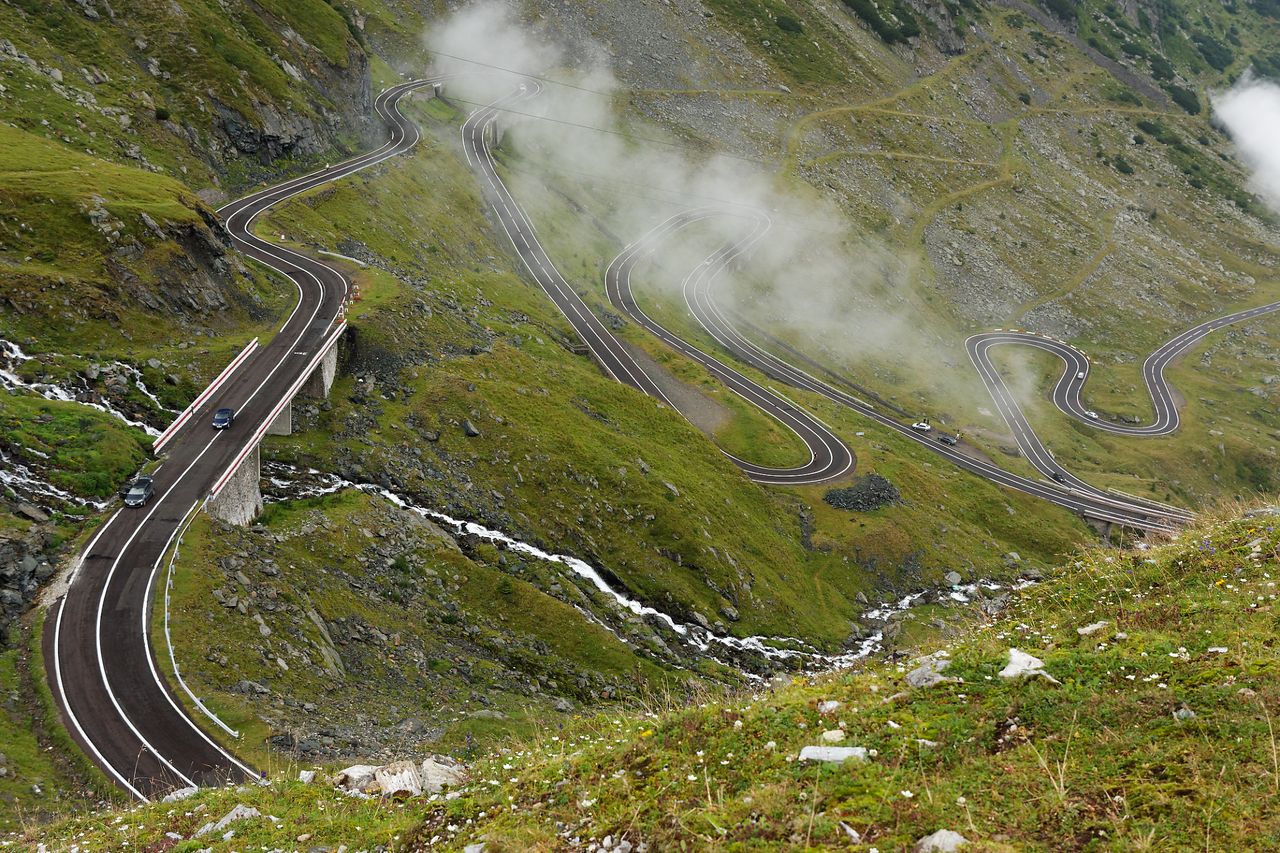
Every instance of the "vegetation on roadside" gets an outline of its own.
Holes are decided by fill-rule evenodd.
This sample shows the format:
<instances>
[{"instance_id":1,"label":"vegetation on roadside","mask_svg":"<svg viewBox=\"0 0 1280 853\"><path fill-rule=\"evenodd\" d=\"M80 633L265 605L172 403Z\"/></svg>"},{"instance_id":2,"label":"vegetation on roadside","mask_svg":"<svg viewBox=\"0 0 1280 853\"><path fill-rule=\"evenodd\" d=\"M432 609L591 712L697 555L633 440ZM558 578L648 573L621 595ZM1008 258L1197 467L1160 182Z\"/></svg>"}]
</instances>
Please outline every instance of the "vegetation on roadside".
<instances>
[{"instance_id":1,"label":"vegetation on roadside","mask_svg":"<svg viewBox=\"0 0 1280 853\"><path fill-rule=\"evenodd\" d=\"M317 843L388 844L394 849L454 849L483 840L489 850L553 848L573 839L645 842L653 849L686 843L768 849L907 847L938 829L953 829L984 849L1052 850L1067 846L1172 849L1202 844L1206 834L1232 849L1252 849L1278 833L1274 720L1280 698L1272 673L1280 532L1268 513L1210 520L1168 542L1144 543L1129 551L1095 547L1073 557L1049 579L1012 594L994 619L975 604L969 628L942 645L926 640L914 652L950 661L941 684L911 688L903 680L921 661L874 662L856 671L814 676L736 696L703 695L691 703L655 697L649 704L544 727L471 762L471 783L456 800L362 801L278 777L268 786L205 792L179 805L148 805L106 822L101 815L77 817L43 831L45 840L144 845L172 830L184 834L242 802L280 819L245 821L232 842L201 841L217 850L253 843L288 844L305 832ZM796 759L802 747L820 744L864 747L868 760L818 765ZM1011 647L1034 655L1051 677L1002 678Z\"/></svg>"}]
</instances>

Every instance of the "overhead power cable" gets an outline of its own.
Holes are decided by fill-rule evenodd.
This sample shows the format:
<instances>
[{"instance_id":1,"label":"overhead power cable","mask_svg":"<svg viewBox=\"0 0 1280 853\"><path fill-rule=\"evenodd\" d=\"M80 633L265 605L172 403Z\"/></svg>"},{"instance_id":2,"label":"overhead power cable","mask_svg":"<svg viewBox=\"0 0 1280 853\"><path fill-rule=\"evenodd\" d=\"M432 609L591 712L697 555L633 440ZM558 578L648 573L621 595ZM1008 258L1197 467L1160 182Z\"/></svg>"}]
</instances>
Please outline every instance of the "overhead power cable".
<instances>
[{"instance_id":1,"label":"overhead power cable","mask_svg":"<svg viewBox=\"0 0 1280 853\"><path fill-rule=\"evenodd\" d=\"M447 53L437 50L429 51L436 55L512 74L518 76L533 79L550 84L555 85L605 97L612 98L616 93L594 89L555 79L537 75L526 72L508 68L479 60Z\"/></svg>"},{"instance_id":2,"label":"overhead power cable","mask_svg":"<svg viewBox=\"0 0 1280 853\"><path fill-rule=\"evenodd\" d=\"M446 96L447 100L481 108L488 108L498 111L615 136L630 140L648 142L704 155L711 154L727 158L769 167L775 166L776 163L759 158L718 151L710 151L678 142L628 133L622 131L555 118L491 104L472 101L452 96Z\"/></svg>"}]
</instances>

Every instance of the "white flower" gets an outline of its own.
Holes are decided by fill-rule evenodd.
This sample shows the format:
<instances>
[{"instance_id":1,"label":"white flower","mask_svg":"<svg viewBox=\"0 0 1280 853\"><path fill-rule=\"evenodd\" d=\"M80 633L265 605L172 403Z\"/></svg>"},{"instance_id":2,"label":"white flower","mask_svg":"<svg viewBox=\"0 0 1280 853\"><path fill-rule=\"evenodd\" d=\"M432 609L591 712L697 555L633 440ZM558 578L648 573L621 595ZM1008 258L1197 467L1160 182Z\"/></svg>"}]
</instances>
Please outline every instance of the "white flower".
<instances>
[{"instance_id":1,"label":"white flower","mask_svg":"<svg viewBox=\"0 0 1280 853\"><path fill-rule=\"evenodd\" d=\"M899 792L903 797L909 799L914 797L914 793L909 790L903 790Z\"/></svg>"},{"instance_id":2,"label":"white flower","mask_svg":"<svg viewBox=\"0 0 1280 853\"><path fill-rule=\"evenodd\" d=\"M687 776L687 780L692 782L698 780L698 776L695 774L690 774Z\"/></svg>"}]
</instances>

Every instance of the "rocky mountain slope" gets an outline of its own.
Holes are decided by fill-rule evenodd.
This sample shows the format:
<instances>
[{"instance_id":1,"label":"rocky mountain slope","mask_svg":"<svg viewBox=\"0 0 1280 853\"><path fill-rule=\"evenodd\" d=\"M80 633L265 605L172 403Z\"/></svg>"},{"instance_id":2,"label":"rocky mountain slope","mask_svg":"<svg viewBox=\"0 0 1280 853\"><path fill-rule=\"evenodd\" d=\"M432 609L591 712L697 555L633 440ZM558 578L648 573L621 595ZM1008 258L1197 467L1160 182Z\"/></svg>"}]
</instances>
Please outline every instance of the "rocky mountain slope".
<instances>
[{"instance_id":1,"label":"rocky mountain slope","mask_svg":"<svg viewBox=\"0 0 1280 853\"><path fill-rule=\"evenodd\" d=\"M273 211L263 228L296 247L349 254L365 295L333 399L295 412L299 432L265 447L283 484L263 524L245 533L200 522L176 566L176 656L203 696L250 734L241 747L271 768L284 761L331 762L431 748L473 755L478 744L529 733L545 715L669 690L680 696L788 667L685 648L653 618L636 617L582 576L418 524L379 493L296 501L309 487L341 477L587 562L619 594L721 638L788 637L827 656L856 650L880 628L867 603L924 590L945 600L948 574L1005 582L1047 568L1094 533L1070 514L982 483L846 412L800 397L852 443L861 471L887 478L902 500L864 513L824 503L825 488L763 489L746 483L715 447L787 459L789 438L618 317L621 336L657 362L710 413L698 429L599 375L542 295L527 286L491 222L456 142L466 101L412 106L426 134L418 152ZM1226 136L1208 120L1208 93L1249 67L1270 68L1277 24L1259 5L1195 11L1184 4L1017 4L715 0L624 4L588 1L520 7L527 30L565 47L563 66L581 70L603 55L616 81L617 132L666 144L696 165L717 150L814 210L837 210L842 254L820 255L804 242L731 282L744 317L906 417L927 412L1012 470L1028 473L959 347L969 332L1014 324L1078 341L1096 360L1090 403L1114 419L1146 416L1136 365L1155 344L1205 316L1276 298L1276 224L1252 196ZM5 607L16 614L109 506L116 484L147 461L146 427L161 427L250 337L271 333L293 289L229 253L211 208L256 181L334 159L378 140L367 100L387 80L425 67L419 33L448 12L427 3L179 3L0 4L0 138L15 165L0 173L1 439L5 477L0 537ZM1188 402L1182 434L1156 443L1117 440L1064 423L1036 401L1052 364L1012 358L1004 366L1050 447L1090 481L1196 507L1225 495L1275 488L1270 442L1280 433L1272 324L1264 320L1220 335L1173 376ZM599 273L618 248L676 206L659 180L644 188L561 157L518 122L501 153L505 170L566 276L607 315ZM658 283L684 270L646 271L645 309L691 334L679 302ZM12 775L56 792L77 790L24 732L31 761ZM0 672L20 698L8 715L17 731L41 715L39 677ZM899 627L901 644L955 629L955 613L927 608ZM318 530L345 532L333 554L307 548ZM796 287L825 310L791 311ZM685 249L706 251L716 234L697 234ZM11 796L49 804L23 783ZM591 131L557 124L567 142Z\"/></svg>"},{"instance_id":2,"label":"rocky mountain slope","mask_svg":"<svg viewBox=\"0 0 1280 853\"><path fill-rule=\"evenodd\" d=\"M655 695L641 711L616 710L553 726L470 759L464 778L392 801L376 795L404 784L406 770L361 782L376 796L363 800L334 785L336 772L312 774L309 761L277 770L266 785L203 792L181 801L77 817L34 834L10 836L17 844L44 840L50 849L172 842L215 850L341 846L355 850L482 849L657 850L682 845L752 849L952 850L924 841L966 843L965 850L1183 849L1203 844L1205 836L1229 849L1262 849L1276 829L1273 709L1278 701L1269 650L1276 640L1273 607L1280 536L1270 507L1262 513L1205 523L1169 542L1122 550L1097 548L1077 554L1045 581L1001 597L1001 610L970 608L967 631L947 644L924 643L894 662L873 663L857 671L778 681L730 698L707 693L686 704ZM217 833L192 835L241 808Z\"/></svg>"}]
</instances>

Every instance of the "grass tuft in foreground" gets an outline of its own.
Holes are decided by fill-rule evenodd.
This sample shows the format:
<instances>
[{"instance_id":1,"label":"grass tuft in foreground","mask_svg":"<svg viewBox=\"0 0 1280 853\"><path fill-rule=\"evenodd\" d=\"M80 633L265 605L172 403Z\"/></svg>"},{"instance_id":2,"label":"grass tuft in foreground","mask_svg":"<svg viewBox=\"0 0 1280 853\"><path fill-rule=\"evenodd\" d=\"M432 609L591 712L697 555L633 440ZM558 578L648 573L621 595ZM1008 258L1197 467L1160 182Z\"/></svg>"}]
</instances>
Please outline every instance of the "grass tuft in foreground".
<instances>
[{"instance_id":1,"label":"grass tuft in foreground","mask_svg":"<svg viewBox=\"0 0 1280 853\"><path fill-rule=\"evenodd\" d=\"M952 661L941 674L952 680L921 689L905 684L914 661L872 663L863 671L816 676L749 695L679 705L664 703L566 722L477 761L462 797L392 803L346 799L321 786L279 781L269 786L209 792L179 804L148 806L121 816L86 816L48 828L44 837L57 845L76 839L90 850L119 844L146 845L245 803L277 818L246 821L230 842L200 841L215 850L298 843L390 844L394 849L450 849L485 839L487 850L556 849L611 836L658 849L686 847L907 849L921 837L944 827L962 834L981 850L1182 849L1206 844L1225 849L1266 849L1280 838L1280 749L1274 735L1280 698L1275 679L1275 605L1280 516L1234 517L1206 523L1170 542L1121 551L1098 548L1077 555L1052 579L1012 594L999 616L982 618L948 647L919 650ZM817 765L797 760L802 747L825 743L866 748L867 761ZM1012 647L1037 656L1054 680L1001 678Z\"/></svg>"}]
</instances>

